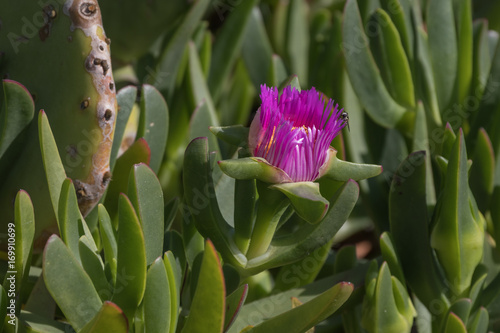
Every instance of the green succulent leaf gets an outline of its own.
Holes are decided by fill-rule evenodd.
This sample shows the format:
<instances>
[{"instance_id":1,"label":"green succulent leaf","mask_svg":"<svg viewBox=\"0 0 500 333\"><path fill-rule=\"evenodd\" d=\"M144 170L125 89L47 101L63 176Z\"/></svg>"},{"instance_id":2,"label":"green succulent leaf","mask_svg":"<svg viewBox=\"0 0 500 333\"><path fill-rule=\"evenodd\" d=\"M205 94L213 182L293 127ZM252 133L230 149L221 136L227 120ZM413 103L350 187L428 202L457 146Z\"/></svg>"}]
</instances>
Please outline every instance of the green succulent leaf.
<instances>
[{"instance_id":1,"label":"green succulent leaf","mask_svg":"<svg viewBox=\"0 0 500 333\"><path fill-rule=\"evenodd\" d=\"M116 283L116 273L117 243L115 234L110 217L105 207L101 204L99 204L98 209L98 215L99 227L104 254L105 262L110 265L110 269L113 282Z\"/></svg>"},{"instance_id":2,"label":"green succulent leaf","mask_svg":"<svg viewBox=\"0 0 500 333\"><path fill-rule=\"evenodd\" d=\"M137 134L137 138L143 138L146 140L151 151L151 156L149 164L152 170L157 173L162 162L166 146L169 126L169 116L167 104L159 91L154 87L150 85L143 85L141 92L140 111L141 109Z\"/></svg>"},{"instance_id":3,"label":"green succulent leaf","mask_svg":"<svg viewBox=\"0 0 500 333\"><path fill-rule=\"evenodd\" d=\"M182 283L182 274L181 267L171 251L167 251L164 256L163 259L167 275L170 299L170 327L168 332L174 333L176 329L180 306L180 295Z\"/></svg>"},{"instance_id":4,"label":"green succulent leaf","mask_svg":"<svg viewBox=\"0 0 500 333\"><path fill-rule=\"evenodd\" d=\"M282 59L281 59L279 55L273 53L270 65L268 77L266 82L267 82L272 86L278 86L282 84L286 79L288 77L288 73Z\"/></svg>"},{"instance_id":5,"label":"green succulent leaf","mask_svg":"<svg viewBox=\"0 0 500 333\"><path fill-rule=\"evenodd\" d=\"M208 85L215 100L218 100L225 78L229 76L230 71L234 64L241 50L244 40L247 25L253 9L257 2L256 0L250 0L242 3L235 7L222 26L216 37L213 47L212 61L210 67L210 74L208 78Z\"/></svg>"},{"instance_id":6,"label":"green succulent leaf","mask_svg":"<svg viewBox=\"0 0 500 333\"><path fill-rule=\"evenodd\" d=\"M391 234L388 232L384 232L380 237L380 246L383 258L387 263L390 270L393 276L397 278L402 284L405 284L405 279L404 274L402 268L403 266L397 254Z\"/></svg>"},{"instance_id":7,"label":"green succulent leaf","mask_svg":"<svg viewBox=\"0 0 500 333\"><path fill-rule=\"evenodd\" d=\"M235 244L232 238L232 230L221 214L215 193L212 176L212 169L209 162L208 145L206 138L199 138L192 141L186 150L184 158L184 167L183 180L185 191L184 196L186 201L185 206L185 219L193 219L198 231L206 237L211 239L223 256L226 262L239 266L245 266L246 259ZM186 248L189 249L189 244L186 244Z\"/></svg>"},{"instance_id":8,"label":"green succulent leaf","mask_svg":"<svg viewBox=\"0 0 500 333\"><path fill-rule=\"evenodd\" d=\"M7 150L21 134L23 130L27 127L34 117L34 102L32 97L28 90L21 84L15 81L5 79L2 80L3 88L3 103L0 108L0 113L2 116L0 120L0 159L3 157Z\"/></svg>"},{"instance_id":9,"label":"green succulent leaf","mask_svg":"<svg viewBox=\"0 0 500 333\"><path fill-rule=\"evenodd\" d=\"M44 278L47 288L54 299L67 319L75 329L80 330L98 313L102 305L101 300L90 278L74 256L59 237L53 235L48 240L44 251L43 270ZM75 300L79 300L75 307Z\"/></svg>"},{"instance_id":10,"label":"green succulent leaf","mask_svg":"<svg viewBox=\"0 0 500 333\"><path fill-rule=\"evenodd\" d=\"M268 163L265 159L257 157L250 157L246 158L218 161L219 166L224 173L229 176L236 179L242 180L257 179L264 182L273 184L287 182L291 182L291 180L287 174L282 170Z\"/></svg>"},{"instance_id":11,"label":"green succulent leaf","mask_svg":"<svg viewBox=\"0 0 500 333\"><path fill-rule=\"evenodd\" d=\"M145 242L143 232L138 218L131 202L124 194L120 194L119 199L119 203L117 249L117 278L115 286L115 292L111 300L118 305L125 313L131 322L135 312L143 297L146 283L146 261Z\"/></svg>"},{"instance_id":12,"label":"green succulent leaf","mask_svg":"<svg viewBox=\"0 0 500 333\"><path fill-rule=\"evenodd\" d=\"M381 71L381 75L386 87L391 95L398 104L410 109L415 109L415 100L412 76L410 69L410 65L406 56L399 33L387 12L381 9L377 9L371 17L372 22L374 22L374 26L378 27L379 33L371 39L370 44L373 54Z\"/></svg>"},{"instance_id":13,"label":"green succulent leaf","mask_svg":"<svg viewBox=\"0 0 500 333\"><path fill-rule=\"evenodd\" d=\"M211 1L209 0L201 0L194 4L186 15L169 40L167 45L161 53L159 59L155 74L151 78L150 83L154 83L155 87L161 91L166 91L167 101L171 100L175 91L175 88L177 73L180 67L182 56L195 29L202 18Z\"/></svg>"},{"instance_id":14,"label":"green succulent leaf","mask_svg":"<svg viewBox=\"0 0 500 333\"><path fill-rule=\"evenodd\" d=\"M82 266L91 279L96 290L103 301L111 299L111 289L105 276L103 263L101 257L88 246L87 243L86 236L82 236L78 244L79 254Z\"/></svg>"},{"instance_id":15,"label":"green succulent leaf","mask_svg":"<svg viewBox=\"0 0 500 333\"><path fill-rule=\"evenodd\" d=\"M334 239L331 240L301 259L297 261L281 267L278 274L274 280L274 284L273 293L280 292L307 285L314 281L322 269L324 264L328 257ZM338 254L347 247L343 247L339 252L335 258L335 265L342 261ZM350 266L348 269L352 268L354 266ZM335 274L339 272L335 270ZM355 255L354 260L356 261Z\"/></svg>"},{"instance_id":16,"label":"green succulent leaf","mask_svg":"<svg viewBox=\"0 0 500 333\"><path fill-rule=\"evenodd\" d=\"M419 299L425 304L438 301L447 304L446 297L441 294L444 288L441 278L435 267L435 261L430 246L430 238L428 228L429 218L427 214L426 187L426 152L420 151L411 154L402 162L393 179L389 196L389 211L390 227L396 251L400 259L406 280Z\"/></svg>"},{"instance_id":17,"label":"green succulent leaf","mask_svg":"<svg viewBox=\"0 0 500 333\"><path fill-rule=\"evenodd\" d=\"M440 110L443 112L451 105L457 78L458 56L457 36L453 14L453 0L445 0L441 1L430 1L427 8L427 29L429 36L429 51L433 72L437 98Z\"/></svg>"},{"instance_id":18,"label":"green succulent leaf","mask_svg":"<svg viewBox=\"0 0 500 333\"><path fill-rule=\"evenodd\" d=\"M153 170L145 164L137 164L132 167L129 179L128 195L139 217L144 235L146 250L146 260L148 265L162 255L164 230L164 217L163 194L161 186Z\"/></svg>"},{"instance_id":19,"label":"green succulent leaf","mask_svg":"<svg viewBox=\"0 0 500 333\"><path fill-rule=\"evenodd\" d=\"M480 129L476 143L472 159L473 163L470 170L469 184L480 211L485 214L489 207L492 193L494 188L495 166L495 158L492 144L487 133L484 129Z\"/></svg>"},{"instance_id":20,"label":"green succulent leaf","mask_svg":"<svg viewBox=\"0 0 500 333\"><path fill-rule=\"evenodd\" d=\"M460 130L449 160L442 197L438 200L435 216L435 224L431 236L431 246L435 249L437 256L454 291L460 294L468 288L471 282L473 272L481 260L483 252L484 232L484 222L478 211L476 203L468 184L468 171L467 154L462 130Z\"/></svg>"},{"instance_id":21,"label":"green succulent leaf","mask_svg":"<svg viewBox=\"0 0 500 333\"><path fill-rule=\"evenodd\" d=\"M230 144L235 146L246 147L248 144L249 128L241 125L235 125L231 126L219 127L212 126L208 129L218 138Z\"/></svg>"},{"instance_id":22,"label":"green succulent leaf","mask_svg":"<svg viewBox=\"0 0 500 333\"><path fill-rule=\"evenodd\" d=\"M423 150L426 152L427 156L431 156L431 151L435 151L436 147L435 142L428 139L429 137L427 121L425 112L423 106L422 102L419 102L416 109L415 126L414 130L412 151L418 151ZM427 158L425 161L426 165L426 197L427 203L429 207L433 207L436 202L436 194L435 190L433 173L432 168L431 159ZM430 143L432 142L433 146L431 148Z\"/></svg>"},{"instance_id":23,"label":"green succulent leaf","mask_svg":"<svg viewBox=\"0 0 500 333\"><path fill-rule=\"evenodd\" d=\"M54 212L58 212L59 211L58 207L61 190L63 183L66 178L66 174L58 152L58 149L49 124L47 116L43 110L39 112L38 125L40 145L44 167L46 174L50 196Z\"/></svg>"},{"instance_id":24,"label":"green succulent leaf","mask_svg":"<svg viewBox=\"0 0 500 333\"><path fill-rule=\"evenodd\" d=\"M436 91L432 67L429 52L428 37L426 31L420 27L415 27L416 31L416 69L417 67L416 75L417 87L419 91L420 98L421 98L426 110L428 119L432 122L433 126L438 127L442 126L442 120Z\"/></svg>"},{"instance_id":25,"label":"green succulent leaf","mask_svg":"<svg viewBox=\"0 0 500 333\"><path fill-rule=\"evenodd\" d=\"M402 119L406 111L405 108L398 104L390 95L383 81L369 48L367 38L365 34L357 2L357 0L348 0L346 4L344 12L343 35L343 46L348 74L353 87L363 106L374 121L385 127L395 128Z\"/></svg>"},{"instance_id":26,"label":"green succulent leaf","mask_svg":"<svg viewBox=\"0 0 500 333\"><path fill-rule=\"evenodd\" d=\"M80 261L79 246L79 240L83 233L83 230L79 228L82 223L85 223L78 207L76 192L71 179L67 178L62 183L61 194L59 201L59 210L58 215L60 235L65 244L71 251L76 258Z\"/></svg>"},{"instance_id":27,"label":"green succulent leaf","mask_svg":"<svg viewBox=\"0 0 500 333\"><path fill-rule=\"evenodd\" d=\"M453 313L449 313L449 314L446 319L444 326L443 332L446 333L467 333L467 331L466 327L464 323L460 318L460 317Z\"/></svg>"},{"instance_id":28,"label":"green succulent leaf","mask_svg":"<svg viewBox=\"0 0 500 333\"><path fill-rule=\"evenodd\" d=\"M262 14L258 6L253 8L243 41L242 57L247 68L251 81L256 89L260 89L260 85L266 81L268 72L271 65L271 60L273 51L263 20Z\"/></svg>"},{"instance_id":29,"label":"green succulent leaf","mask_svg":"<svg viewBox=\"0 0 500 333\"><path fill-rule=\"evenodd\" d=\"M318 183L310 182L296 182L294 183L287 183L272 185L270 188L278 190L287 196L298 215L309 223L314 224L320 222L328 211L329 203L320 193Z\"/></svg>"},{"instance_id":30,"label":"green succulent leaf","mask_svg":"<svg viewBox=\"0 0 500 333\"><path fill-rule=\"evenodd\" d=\"M137 94L138 90L135 86L128 86L119 90L117 94L117 99L119 110L116 117L116 121L110 158L110 169L112 173L114 168L118 154L125 132L126 126L131 114L135 103L137 98Z\"/></svg>"},{"instance_id":31,"label":"green succulent leaf","mask_svg":"<svg viewBox=\"0 0 500 333\"><path fill-rule=\"evenodd\" d=\"M470 317L467 326L467 332L472 333L485 333L488 331L489 315L487 310L483 307L481 307L477 312Z\"/></svg>"},{"instance_id":32,"label":"green succulent leaf","mask_svg":"<svg viewBox=\"0 0 500 333\"><path fill-rule=\"evenodd\" d=\"M153 263L148 270L144 298L142 302L142 305L144 309L144 327L146 332L169 332L171 325L170 323L172 319L171 298L177 296L171 294L170 284L176 282L172 281L169 281L164 262L160 256Z\"/></svg>"},{"instance_id":33,"label":"green succulent leaf","mask_svg":"<svg viewBox=\"0 0 500 333\"><path fill-rule=\"evenodd\" d=\"M308 78L308 51L310 42L309 37L309 25L307 21L307 14L309 10L308 4L300 0L290 0L288 7L285 48L291 71L301 78L302 82L307 86Z\"/></svg>"},{"instance_id":34,"label":"green succulent leaf","mask_svg":"<svg viewBox=\"0 0 500 333\"><path fill-rule=\"evenodd\" d=\"M117 333L125 333L129 331L129 326L127 318L121 309L117 305L109 301L103 303L101 308L94 318L83 327L78 333L106 333L110 332Z\"/></svg>"},{"instance_id":35,"label":"green succulent leaf","mask_svg":"<svg viewBox=\"0 0 500 333\"><path fill-rule=\"evenodd\" d=\"M341 282L309 301L284 313L266 320L249 330L249 332L255 333L260 332L276 332L281 330L292 333L297 333L304 332L322 321L337 311L340 307L350 296L354 288L352 284L348 282Z\"/></svg>"},{"instance_id":36,"label":"green succulent leaf","mask_svg":"<svg viewBox=\"0 0 500 333\"><path fill-rule=\"evenodd\" d=\"M116 222L116 216L118 208L118 198L120 193L127 193L128 181L133 165L140 163L149 164L151 153L148 143L143 139L141 138L136 141L117 159L112 178L107 190L104 202L106 208L114 223ZM116 223L114 226L117 229Z\"/></svg>"},{"instance_id":37,"label":"green succulent leaf","mask_svg":"<svg viewBox=\"0 0 500 333\"><path fill-rule=\"evenodd\" d=\"M222 332L224 327L224 318L226 306L225 303L225 288L221 265L215 248L210 240L206 240L205 249L196 288L188 317L181 332L197 333L212 332Z\"/></svg>"},{"instance_id":38,"label":"green succulent leaf","mask_svg":"<svg viewBox=\"0 0 500 333\"><path fill-rule=\"evenodd\" d=\"M457 74L457 90L458 100L462 103L470 93L471 82L473 70L473 53L474 49L473 46L472 7L472 3L468 1L458 2L453 0L454 11L456 24L457 40L457 63L458 67Z\"/></svg>"},{"instance_id":39,"label":"green succulent leaf","mask_svg":"<svg viewBox=\"0 0 500 333\"><path fill-rule=\"evenodd\" d=\"M410 332L416 312L413 306L406 290L396 278L392 277L388 265L384 261L377 275L372 274L375 272L367 274L366 284L366 295L363 304L362 325L364 329L371 333L381 332Z\"/></svg>"},{"instance_id":40,"label":"green succulent leaf","mask_svg":"<svg viewBox=\"0 0 500 333\"><path fill-rule=\"evenodd\" d=\"M330 147L329 154L329 160L320 168L320 176L324 176L334 180L344 182L352 179L357 181L377 176L382 173L383 169L381 165L363 164L353 163L342 160L336 157L337 151Z\"/></svg>"},{"instance_id":41,"label":"green succulent leaf","mask_svg":"<svg viewBox=\"0 0 500 333\"><path fill-rule=\"evenodd\" d=\"M248 284L244 284L238 288L232 293L226 297L226 307L224 325L224 332L227 332L231 326L234 322L246 299L248 294Z\"/></svg>"}]
</instances>

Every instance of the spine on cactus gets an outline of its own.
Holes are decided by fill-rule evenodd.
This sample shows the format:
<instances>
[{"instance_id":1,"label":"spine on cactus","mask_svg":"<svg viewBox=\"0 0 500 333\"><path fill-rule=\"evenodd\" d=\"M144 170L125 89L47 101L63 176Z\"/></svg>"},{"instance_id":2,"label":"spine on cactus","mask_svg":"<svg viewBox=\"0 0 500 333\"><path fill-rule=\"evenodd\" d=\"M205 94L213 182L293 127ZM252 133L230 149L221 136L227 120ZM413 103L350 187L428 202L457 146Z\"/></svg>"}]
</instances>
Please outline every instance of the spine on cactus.
<instances>
[{"instance_id":1,"label":"spine on cactus","mask_svg":"<svg viewBox=\"0 0 500 333\"><path fill-rule=\"evenodd\" d=\"M104 34L99 6L96 1L71 0L66 2L63 9L64 13L70 17L72 24L70 30L81 29L87 37L91 37L91 49L85 61L85 69L91 76L98 98L96 108L89 109L92 113L95 109L95 114L100 130L100 139L95 152L92 157L92 166L86 178L74 180L80 209L84 216L89 213L102 196L111 178L111 173L109 167L109 161L117 111L117 107L115 87L112 75L109 47L110 41ZM89 105L88 101L84 100L81 105L83 110Z\"/></svg>"}]
</instances>

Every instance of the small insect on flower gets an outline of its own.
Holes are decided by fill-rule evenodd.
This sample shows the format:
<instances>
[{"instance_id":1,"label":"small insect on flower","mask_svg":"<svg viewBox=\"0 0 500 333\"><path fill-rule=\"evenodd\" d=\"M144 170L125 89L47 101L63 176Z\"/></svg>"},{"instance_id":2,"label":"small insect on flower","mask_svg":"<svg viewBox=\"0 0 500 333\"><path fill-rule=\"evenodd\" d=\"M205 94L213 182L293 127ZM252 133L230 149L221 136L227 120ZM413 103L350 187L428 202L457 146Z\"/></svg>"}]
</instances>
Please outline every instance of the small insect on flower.
<instances>
[{"instance_id":1,"label":"small insect on flower","mask_svg":"<svg viewBox=\"0 0 500 333\"><path fill-rule=\"evenodd\" d=\"M349 116L347 112L345 112L345 111L341 113L340 118L344 121L347 126L349 133L350 131L349 120Z\"/></svg>"},{"instance_id":2,"label":"small insect on flower","mask_svg":"<svg viewBox=\"0 0 500 333\"><path fill-rule=\"evenodd\" d=\"M254 156L264 158L272 165L284 171L293 182L312 181L320 177L320 169L328 160L330 144L335 137L348 123L343 114L348 115L330 99L326 103L321 94L316 91L314 87L309 90L299 91L289 86L284 88L280 96L277 88L268 88L264 84L261 88L261 96L262 104L251 125L249 139L249 146Z\"/></svg>"}]
</instances>

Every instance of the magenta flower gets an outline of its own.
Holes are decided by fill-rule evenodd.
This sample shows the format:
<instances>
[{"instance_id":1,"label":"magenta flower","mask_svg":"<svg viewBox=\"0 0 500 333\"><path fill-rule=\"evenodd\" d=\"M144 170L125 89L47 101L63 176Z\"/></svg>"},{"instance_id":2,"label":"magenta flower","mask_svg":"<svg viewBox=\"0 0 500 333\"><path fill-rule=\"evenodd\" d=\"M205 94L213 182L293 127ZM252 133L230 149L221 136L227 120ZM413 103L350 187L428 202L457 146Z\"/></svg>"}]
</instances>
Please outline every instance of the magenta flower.
<instances>
[{"instance_id":1,"label":"magenta flower","mask_svg":"<svg viewBox=\"0 0 500 333\"><path fill-rule=\"evenodd\" d=\"M285 172L293 182L312 181L321 176L322 168L328 160L330 143L347 123L347 119L341 116L343 109L339 110L337 105L331 99L326 103L322 96L315 89L299 91L289 86L285 87L280 97L277 88L269 88L262 84L260 96L262 103L251 125L249 139L249 145L254 156L264 158L272 165L279 168Z\"/></svg>"}]
</instances>

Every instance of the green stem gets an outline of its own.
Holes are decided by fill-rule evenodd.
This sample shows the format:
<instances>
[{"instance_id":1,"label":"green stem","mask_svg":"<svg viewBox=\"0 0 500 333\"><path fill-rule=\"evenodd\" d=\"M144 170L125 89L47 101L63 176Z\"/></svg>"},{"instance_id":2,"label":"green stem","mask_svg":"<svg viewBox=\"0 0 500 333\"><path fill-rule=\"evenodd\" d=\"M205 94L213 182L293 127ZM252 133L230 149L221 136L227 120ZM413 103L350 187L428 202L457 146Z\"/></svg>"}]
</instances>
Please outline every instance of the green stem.
<instances>
[{"instance_id":1,"label":"green stem","mask_svg":"<svg viewBox=\"0 0 500 333\"><path fill-rule=\"evenodd\" d=\"M243 254L246 254L248 250L255 220L255 216L256 188L255 180L236 180L235 183L234 212L234 226L235 230L234 239L235 243Z\"/></svg>"},{"instance_id":2,"label":"green stem","mask_svg":"<svg viewBox=\"0 0 500 333\"><path fill-rule=\"evenodd\" d=\"M247 257L249 260L265 253L268 249L273 237L281 217L289 205L289 202L285 195L279 191L270 189L268 187L269 185L260 181L257 181L257 188L259 195L257 214L255 224L247 253Z\"/></svg>"}]
</instances>

